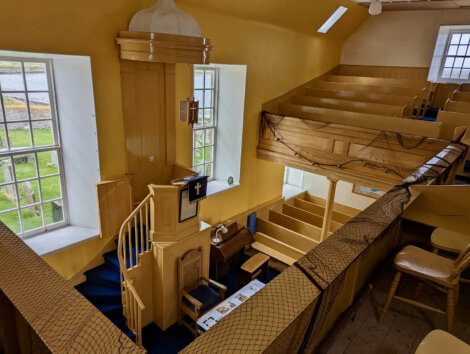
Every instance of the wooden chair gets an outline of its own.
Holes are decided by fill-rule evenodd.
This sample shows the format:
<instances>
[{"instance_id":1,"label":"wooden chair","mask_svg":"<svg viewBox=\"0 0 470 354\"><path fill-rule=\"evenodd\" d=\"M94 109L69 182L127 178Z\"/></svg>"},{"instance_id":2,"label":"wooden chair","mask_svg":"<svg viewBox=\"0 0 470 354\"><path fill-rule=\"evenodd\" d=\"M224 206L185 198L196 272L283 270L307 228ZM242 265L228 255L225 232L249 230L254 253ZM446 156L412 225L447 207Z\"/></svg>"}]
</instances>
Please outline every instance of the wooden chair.
<instances>
[{"instance_id":1,"label":"wooden chair","mask_svg":"<svg viewBox=\"0 0 470 354\"><path fill-rule=\"evenodd\" d=\"M438 254L440 250L456 254L460 254L470 243L470 235L463 234L442 228L436 228L431 235L431 243L434 249L433 253ZM465 279L461 276L460 281L463 283L470 283L470 279Z\"/></svg>"},{"instance_id":2,"label":"wooden chair","mask_svg":"<svg viewBox=\"0 0 470 354\"><path fill-rule=\"evenodd\" d=\"M414 246L406 246L397 254L394 260L394 266L397 270L385 302L379 321L382 321L393 298L418 307L447 315L447 330L450 332L452 328L454 318L454 314L458 299L459 283L460 273L470 265L470 244L459 255L455 261L424 250ZM447 293L447 309L444 311L411 299L395 295L397 289L403 273L413 276L429 284L438 289Z\"/></svg>"},{"instance_id":3,"label":"wooden chair","mask_svg":"<svg viewBox=\"0 0 470 354\"><path fill-rule=\"evenodd\" d=\"M433 330L427 334L419 344L414 354L439 354L444 353L461 354L465 354L470 352L470 346L458 338L444 331L440 330Z\"/></svg>"},{"instance_id":4,"label":"wooden chair","mask_svg":"<svg viewBox=\"0 0 470 354\"><path fill-rule=\"evenodd\" d=\"M223 285L207 278L202 275L202 248L187 251L182 257L178 259L178 325L184 324L196 337L198 334L196 321L206 312L210 310L224 299L227 288ZM187 321L185 315L193 320L193 324ZM213 287L217 288L218 292L213 289Z\"/></svg>"}]
</instances>

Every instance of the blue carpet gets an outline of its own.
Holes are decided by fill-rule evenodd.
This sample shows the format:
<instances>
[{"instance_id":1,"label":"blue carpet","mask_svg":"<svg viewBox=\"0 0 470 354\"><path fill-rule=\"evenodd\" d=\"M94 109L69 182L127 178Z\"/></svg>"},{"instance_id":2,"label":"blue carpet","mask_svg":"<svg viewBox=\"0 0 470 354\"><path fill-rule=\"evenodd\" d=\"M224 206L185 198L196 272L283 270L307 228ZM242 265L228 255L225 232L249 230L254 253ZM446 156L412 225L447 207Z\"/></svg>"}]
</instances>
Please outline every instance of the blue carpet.
<instances>
[{"instance_id":1,"label":"blue carpet","mask_svg":"<svg viewBox=\"0 0 470 354\"><path fill-rule=\"evenodd\" d=\"M135 337L131 331L127 328L122 306L120 283L119 264L116 250L115 250L104 255L105 263L84 273L87 281L76 286L76 289L121 330L133 341Z\"/></svg>"}]
</instances>

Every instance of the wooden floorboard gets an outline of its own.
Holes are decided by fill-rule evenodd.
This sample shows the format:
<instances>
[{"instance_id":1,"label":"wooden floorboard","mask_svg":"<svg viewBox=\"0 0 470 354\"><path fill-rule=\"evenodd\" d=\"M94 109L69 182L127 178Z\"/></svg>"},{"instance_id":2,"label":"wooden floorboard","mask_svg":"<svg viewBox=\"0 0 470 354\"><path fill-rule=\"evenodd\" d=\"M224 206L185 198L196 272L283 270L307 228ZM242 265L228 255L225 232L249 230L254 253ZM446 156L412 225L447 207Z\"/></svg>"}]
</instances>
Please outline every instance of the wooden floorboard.
<instances>
[{"instance_id":1,"label":"wooden floorboard","mask_svg":"<svg viewBox=\"0 0 470 354\"><path fill-rule=\"evenodd\" d=\"M338 320L334 328L317 349L317 353L337 354L342 353L378 353L382 354L403 353L414 353L418 344L428 332L434 329L445 329L445 316L435 313L423 310L401 302L393 300L383 322L378 324L377 319L394 274L393 269L387 269L366 288L361 291L352 305ZM461 283L459 303L454 327L453 334L470 344L470 285ZM421 301L437 306L444 307L446 295L424 285L421 297ZM414 298L417 285L414 278L403 276L397 294Z\"/></svg>"}]
</instances>

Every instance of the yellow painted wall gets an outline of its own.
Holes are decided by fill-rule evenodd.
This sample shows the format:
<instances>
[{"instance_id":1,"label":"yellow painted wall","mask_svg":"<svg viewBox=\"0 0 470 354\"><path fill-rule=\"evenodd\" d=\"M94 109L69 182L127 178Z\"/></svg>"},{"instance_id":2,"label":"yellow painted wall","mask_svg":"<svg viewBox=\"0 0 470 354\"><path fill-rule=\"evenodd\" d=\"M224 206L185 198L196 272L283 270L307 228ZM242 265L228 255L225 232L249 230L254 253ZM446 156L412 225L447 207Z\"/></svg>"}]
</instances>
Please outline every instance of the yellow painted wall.
<instances>
[{"instance_id":1,"label":"yellow painted wall","mask_svg":"<svg viewBox=\"0 0 470 354\"><path fill-rule=\"evenodd\" d=\"M284 12L290 19L284 19L287 28L282 28L269 23L273 18L267 15L258 21L232 16L218 7L215 0L203 1L211 3L219 12L215 13L195 5L201 1L181 0L178 4L183 10L194 16L201 26L205 36L211 39L211 43L214 47L211 56L211 62L227 64L247 64L247 79L240 187L210 197L201 203L201 218L208 223L215 223L229 218L236 214L280 196L282 189L284 168L280 165L256 159L259 117L262 103L274 98L299 85L331 69L339 64L343 42L348 36L367 16L362 8L354 7L345 16L327 35L316 34L316 30L341 2L347 6L353 5L348 1L308 1L310 7L313 2L317 11L309 14L298 12L307 1L292 0L288 2L291 6L298 6L297 12ZM191 129L177 121L177 162L187 166L191 163ZM184 99L188 96L187 65L180 65L177 69L177 99ZM295 19L300 18L303 22L306 16L310 19L305 31L297 23ZM246 1L242 1L242 9L231 8L234 13L250 14L243 7ZM279 5L279 1L270 1L273 6ZM226 7L231 6L225 1ZM266 0L259 3L266 4Z\"/></svg>"},{"instance_id":2,"label":"yellow painted wall","mask_svg":"<svg viewBox=\"0 0 470 354\"><path fill-rule=\"evenodd\" d=\"M261 104L338 65L343 41L367 18L366 10L347 0L255 0L180 0L178 5L198 20L206 36L210 38L214 47L211 61L219 63L248 65L242 161L241 187L210 198L203 202L201 216L207 221L216 222L279 196L283 178L283 167L256 159L256 148L258 132L258 116ZM86 0L78 1L50 0L44 1L17 0L2 2L0 14L0 49L91 56L97 119L101 175L102 180L125 174L125 152L120 77L119 54L115 39L118 32L126 29L130 19L137 11L152 4L154 0ZM89 252L96 252L100 246L96 244L86 248L85 255L78 249L68 249L65 257L48 257L49 263L67 277L82 264L93 258ZM178 161L186 165L191 162L191 130L177 122ZM351 9L327 35L316 34L316 30L340 4L347 6ZM178 99L187 97L187 67L179 64L177 77ZM77 262L69 260L76 257Z\"/></svg>"}]
</instances>

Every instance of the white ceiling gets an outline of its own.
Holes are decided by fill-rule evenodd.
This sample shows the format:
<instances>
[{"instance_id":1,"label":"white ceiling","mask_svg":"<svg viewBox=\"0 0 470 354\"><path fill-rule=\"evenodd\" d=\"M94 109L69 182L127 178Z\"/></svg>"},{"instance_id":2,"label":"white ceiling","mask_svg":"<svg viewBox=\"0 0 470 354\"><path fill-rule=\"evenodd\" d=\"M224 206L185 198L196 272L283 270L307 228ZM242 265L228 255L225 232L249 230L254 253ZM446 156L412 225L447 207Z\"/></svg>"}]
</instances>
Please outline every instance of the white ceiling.
<instances>
[{"instance_id":1,"label":"white ceiling","mask_svg":"<svg viewBox=\"0 0 470 354\"><path fill-rule=\"evenodd\" d=\"M433 10L470 8L470 0L381 0L383 7L383 11L415 10ZM358 3L364 6L368 6L370 4L371 0L352 0L353 2Z\"/></svg>"}]
</instances>

